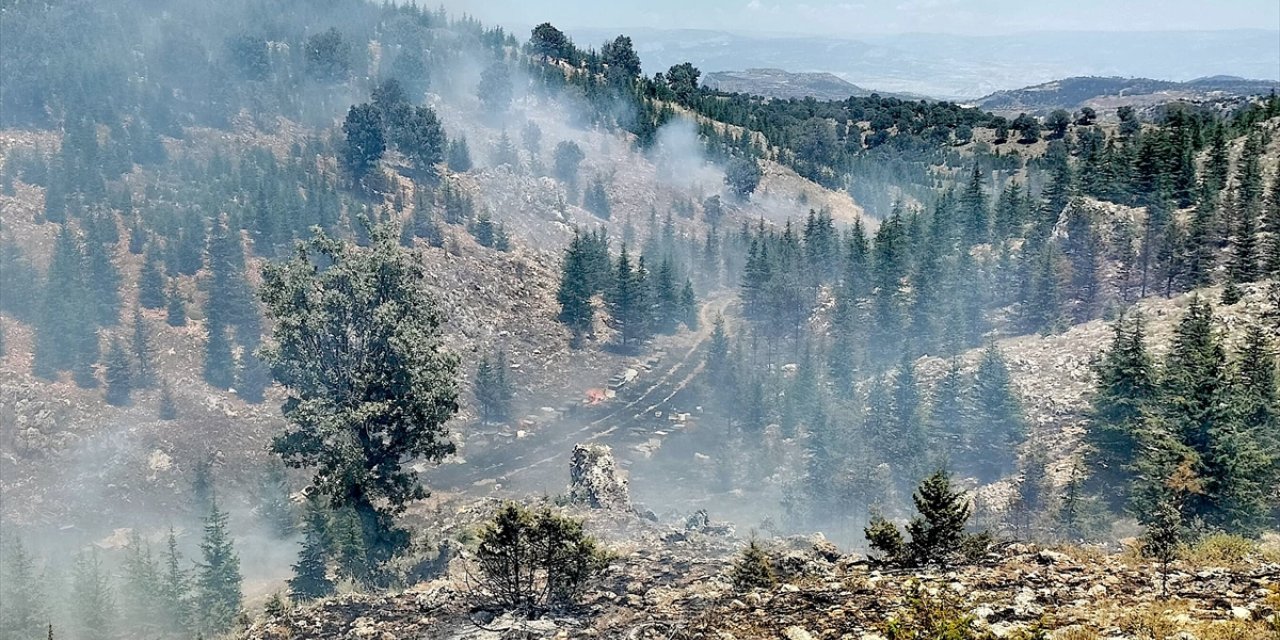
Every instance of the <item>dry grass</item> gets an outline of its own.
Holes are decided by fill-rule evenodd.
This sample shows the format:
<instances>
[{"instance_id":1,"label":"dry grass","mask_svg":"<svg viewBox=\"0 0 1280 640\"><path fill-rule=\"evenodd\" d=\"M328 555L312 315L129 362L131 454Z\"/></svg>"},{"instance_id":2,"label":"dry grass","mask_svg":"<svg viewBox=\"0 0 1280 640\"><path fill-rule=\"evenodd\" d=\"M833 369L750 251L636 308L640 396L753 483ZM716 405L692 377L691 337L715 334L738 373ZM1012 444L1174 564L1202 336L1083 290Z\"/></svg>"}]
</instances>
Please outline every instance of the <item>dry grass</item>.
<instances>
[{"instance_id":1,"label":"dry grass","mask_svg":"<svg viewBox=\"0 0 1280 640\"><path fill-rule=\"evenodd\" d=\"M1118 624L1124 633L1135 640L1174 640L1191 637L1201 640L1280 640L1280 619L1268 621L1247 620L1205 621L1184 622L1178 619L1187 620L1185 614L1190 611L1189 603L1182 601L1172 601L1167 603L1155 604L1134 611L1122 617ZM1097 638L1097 634L1063 636L1054 640L1093 640ZM1280 590L1275 598L1280 605Z\"/></svg>"},{"instance_id":2,"label":"dry grass","mask_svg":"<svg viewBox=\"0 0 1280 640\"><path fill-rule=\"evenodd\" d=\"M1122 617L1119 626L1125 634L1137 640L1172 640L1176 634L1183 630L1174 622L1171 610L1155 610L1149 607L1134 611Z\"/></svg>"},{"instance_id":3,"label":"dry grass","mask_svg":"<svg viewBox=\"0 0 1280 640\"><path fill-rule=\"evenodd\" d=\"M1276 532L1269 532L1261 536L1259 544L1259 553L1262 560L1266 562L1276 563L1280 563L1280 533Z\"/></svg>"},{"instance_id":4,"label":"dry grass","mask_svg":"<svg viewBox=\"0 0 1280 640\"><path fill-rule=\"evenodd\" d=\"M1062 544L1050 548L1051 550L1061 553L1069 557L1073 561L1084 564L1100 563L1108 557L1108 554L1104 548L1092 545Z\"/></svg>"},{"instance_id":5,"label":"dry grass","mask_svg":"<svg viewBox=\"0 0 1280 640\"><path fill-rule=\"evenodd\" d=\"M1253 558L1259 555L1260 551L1258 543L1242 536L1223 533L1215 533L1204 537L1195 543L1185 547L1179 553L1179 557L1193 567L1200 568L1214 567L1229 568L1236 568L1244 566Z\"/></svg>"},{"instance_id":6,"label":"dry grass","mask_svg":"<svg viewBox=\"0 0 1280 640\"><path fill-rule=\"evenodd\" d=\"M1275 640L1280 637L1280 628L1262 622L1234 620L1201 624L1195 628L1194 635L1199 640Z\"/></svg>"},{"instance_id":7,"label":"dry grass","mask_svg":"<svg viewBox=\"0 0 1280 640\"><path fill-rule=\"evenodd\" d=\"M1054 640L1099 640L1099 636L1097 632L1082 626L1074 626L1059 630L1052 636Z\"/></svg>"}]
</instances>

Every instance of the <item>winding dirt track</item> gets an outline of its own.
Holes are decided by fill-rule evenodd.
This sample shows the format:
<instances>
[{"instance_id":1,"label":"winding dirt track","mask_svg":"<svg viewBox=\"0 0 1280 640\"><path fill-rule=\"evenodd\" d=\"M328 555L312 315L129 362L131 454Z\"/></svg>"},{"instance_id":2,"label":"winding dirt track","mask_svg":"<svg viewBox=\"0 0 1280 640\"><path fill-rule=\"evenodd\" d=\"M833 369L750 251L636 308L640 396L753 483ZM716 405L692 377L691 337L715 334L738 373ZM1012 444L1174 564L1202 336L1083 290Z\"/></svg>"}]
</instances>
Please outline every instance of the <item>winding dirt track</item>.
<instances>
[{"instance_id":1,"label":"winding dirt track","mask_svg":"<svg viewBox=\"0 0 1280 640\"><path fill-rule=\"evenodd\" d=\"M429 484L439 488L463 489L489 479L497 479L506 486L547 487L564 475L568 457L574 444L599 441L614 445L636 440L635 432L626 428L661 409L674 397L689 386L703 370L703 350L711 335L715 316L723 313L734 300L733 295L723 295L705 303L699 310L699 330L685 338L688 344L679 350L680 357L671 362L654 377L639 378L634 384L644 385L639 394L626 401L616 400L586 413L551 425L531 436L499 445L492 445L469 456L465 463L437 468L429 473ZM644 433L640 440L648 439L651 435Z\"/></svg>"}]
</instances>

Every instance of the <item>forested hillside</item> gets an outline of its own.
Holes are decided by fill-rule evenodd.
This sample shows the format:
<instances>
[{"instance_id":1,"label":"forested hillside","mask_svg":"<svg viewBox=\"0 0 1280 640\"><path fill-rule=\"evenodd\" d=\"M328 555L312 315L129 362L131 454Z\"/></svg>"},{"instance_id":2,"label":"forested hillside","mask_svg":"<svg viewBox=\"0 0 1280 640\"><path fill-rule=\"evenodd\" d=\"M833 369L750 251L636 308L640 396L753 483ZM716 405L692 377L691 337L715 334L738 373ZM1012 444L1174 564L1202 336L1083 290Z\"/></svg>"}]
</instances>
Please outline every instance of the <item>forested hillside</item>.
<instances>
[{"instance_id":1,"label":"forested hillside","mask_svg":"<svg viewBox=\"0 0 1280 640\"><path fill-rule=\"evenodd\" d=\"M1004 116L956 104L871 95L838 100L770 98L708 89L688 62L647 76L626 34L592 48L545 23L522 35L438 10L357 0L196 2L18 2L2 9L0 72L0 481L4 546L0 638L78 638L272 636L248 617L287 618L298 604L346 590L374 593L465 573L502 611L571 611L617 557L563 505L619 510L608 524L665 553L689 541L716 554L737 541L719 519L775 536L821 531L896 571L973 564L1017 542L1111 545L1138 534L1166 577L1175 553L1228 539L1250 563L1266 554L1280 525L1280 97L1255 95L1227 108L1172 101L1152 110ZM752 541L725 579L738 591L775 588L785 566ZM546 588L530 595L501 572L512 549L550 549L529 572ZM440 505L543 495L536 509L487 501L442 525ZM613 454L645 507L629 503ZM572 451L574 489L559 497Z\"/></svg>"}]
</instances>

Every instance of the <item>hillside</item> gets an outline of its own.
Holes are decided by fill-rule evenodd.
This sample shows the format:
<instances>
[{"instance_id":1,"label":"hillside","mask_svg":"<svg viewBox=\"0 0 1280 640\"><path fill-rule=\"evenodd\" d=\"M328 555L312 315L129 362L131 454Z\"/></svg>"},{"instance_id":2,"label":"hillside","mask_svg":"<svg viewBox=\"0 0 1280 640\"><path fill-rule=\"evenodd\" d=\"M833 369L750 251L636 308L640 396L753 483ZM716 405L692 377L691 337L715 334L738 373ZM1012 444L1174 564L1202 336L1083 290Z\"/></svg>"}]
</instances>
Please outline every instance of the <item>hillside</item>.
<instances>
[{"instance_id":1,"label":"hillside","mask_svg":"<svg viewBox=\"0 0 1280 640\"><path fill-rule=\"evenodd\" d=\"M740 71L714 71L706 74L702 82L711 89L728 93L741 93L786 99L811 97L820 100L843 100L851 96L860 97L868 96L876 92L851 83L831 73L819 72L791 72L780 69L764 69L759 68ZM883 93L887 97L919 98L915 96Z\"/></svg>"},{"instance_id":2,"label":"hillside","mask_svg":"<svg viewBox=\"0 0 1280 640\"><path fill-rule=\"evenodd\" d=\"M1160 600L1156 568L1133 557L1093 548L1012 544L991 554L978 565L943 571L897 571L878 566L861 554L845 551L820 535L759 538L778 574L776 586L737 589L730 576L745 539L718 523L673 517L656 523L632 513L571 506L565 510L579 517L620 555L578 608L528 621L484 605L469 582L465 567L472 551L458 542L446 546L446 557L431 562L441 572L403 592L381 595L345 594L264 617L235 637L247 640L434 637L473 640L574 638L692 639L709 637L802 640L881 637L890 622L966 613L974 617L974 638L1005 637L1036 631L1090 638L1141 637L1144 629L1154 628L1209 637L1265 638L1280 601L1275 579L1280 566L1280 540L1271 539L1262 554L1226 565L1209 560L1180 560L1168 579L1175 601ZM438 504L429 528L465 540L497 503L445 501Z\"/></svg>"},{"instance_id":3,"label":"hillside","mask_svg":"<svg viewBox=\"0 0 1280 640\"><path fill-rule=\"evenodd\" d=\"M1055 109L1074 111L1090 106L1101 113L1112 112L1119 106L1144 107L1179 101L1197 104L1232 104L1253 96L1265 96L1280 88L1280 81L1252 80L1230 76L1214 76L1179 82L1137 78L1105 77L1072 77L1017 89L998 91L978 99L972 103L985 110L1016 115L1020 112L1044 114Z\"/></svg>"},{"instance_id":4,"label":"hillside","mask_svg":"<svg viewBox=\"0 0 1280 640\"><path fill-rule=\"evenodd\" d=\"M1280 96L1239 96L1253 81L1211 76L1183 84L1082 77L999 96L1018 111L867 92L832 75L783 72L814 45L760 35L750 41L777 59L744 72L707 73L687 61L656 71L641 34L577 43L549 22L517 34L444 9L362 0L112 0L13 4L4 16L0 106L0 640L191 640L662 638L1141 640L1269 640L1277 622L1280 444ZM825 52L921 79L956 65L955 83L986 82L1029 60L1061 63L1021 38L905 35L829 44ZM1098 104L1100 113L1035 116L1036 100ZM1002 62L904 52L969 44ZM1159 107L1115 111L1107 96L1149 96Z\"/></svg>"}]
</instances>

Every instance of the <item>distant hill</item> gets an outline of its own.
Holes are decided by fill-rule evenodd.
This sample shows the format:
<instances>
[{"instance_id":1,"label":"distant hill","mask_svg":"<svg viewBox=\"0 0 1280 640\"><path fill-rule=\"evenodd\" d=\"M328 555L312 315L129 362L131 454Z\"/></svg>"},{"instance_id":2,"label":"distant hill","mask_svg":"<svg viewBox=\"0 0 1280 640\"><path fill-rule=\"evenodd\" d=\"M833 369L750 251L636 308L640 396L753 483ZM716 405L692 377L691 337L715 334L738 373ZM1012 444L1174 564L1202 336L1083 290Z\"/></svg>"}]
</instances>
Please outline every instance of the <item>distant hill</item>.
<instances>
[{"instance_id":1,"label":"distant hill","mask_svg":"<svg viewBox=\"0 0 1280 640\"><path fill-rule=\"evenodd\" d=\"M1274 90L1280 90L1280 82L1269 80L1251 80L1233 76L1218 75L1179 82L1141 78L1105 77L1073 77L1012 90L998 91L975 101L976 106L993 112L1045 112L1056 109L1074 110L1087 106L1098 108L1112 108L1124 105L1144 106L1178 100L1201 102L1212 102L1256 95L1265 95Z\"/></svg>"},{"instance_id":2,"label":"distant hill","mask_svg":"<svg viewBox=\"0 0 1280 640\"><path fill-rule=\"evenodd\" d=\"M973 100L994 91L1026 86L1072 76L1109 76L1163 78L1180 82L1223 73L1249 78L1280 79L1280 32L1270 29L1216 31L1077 31L1009 33L974 35L912 33L902 34L861 34L847 38L824 36L745 33L692 29L614 28L580 28L568 30L575 43L598 46L624 32L633 39L647 74L665 71L669 66L688 61L704 72L757 68L826 71L882 92L911 93L949 100Z\"/></svg>"},{"instance_id":3,"label":"distant hill","mask_svg":"<svg viewBox=\"0 0 1280 640\"><path fill-rule=\"evenodd\" d=\"M895 94L873 91L849 82L831 73L821 72L791 72L774 68L754 68L741 71L720 71L707 73L703 80L706 86L720 91L741 93L785 99L811 97L820 100L843 100L851 97L864 97L876 93L887 96Z\"/></svg>"}]
</instances>

